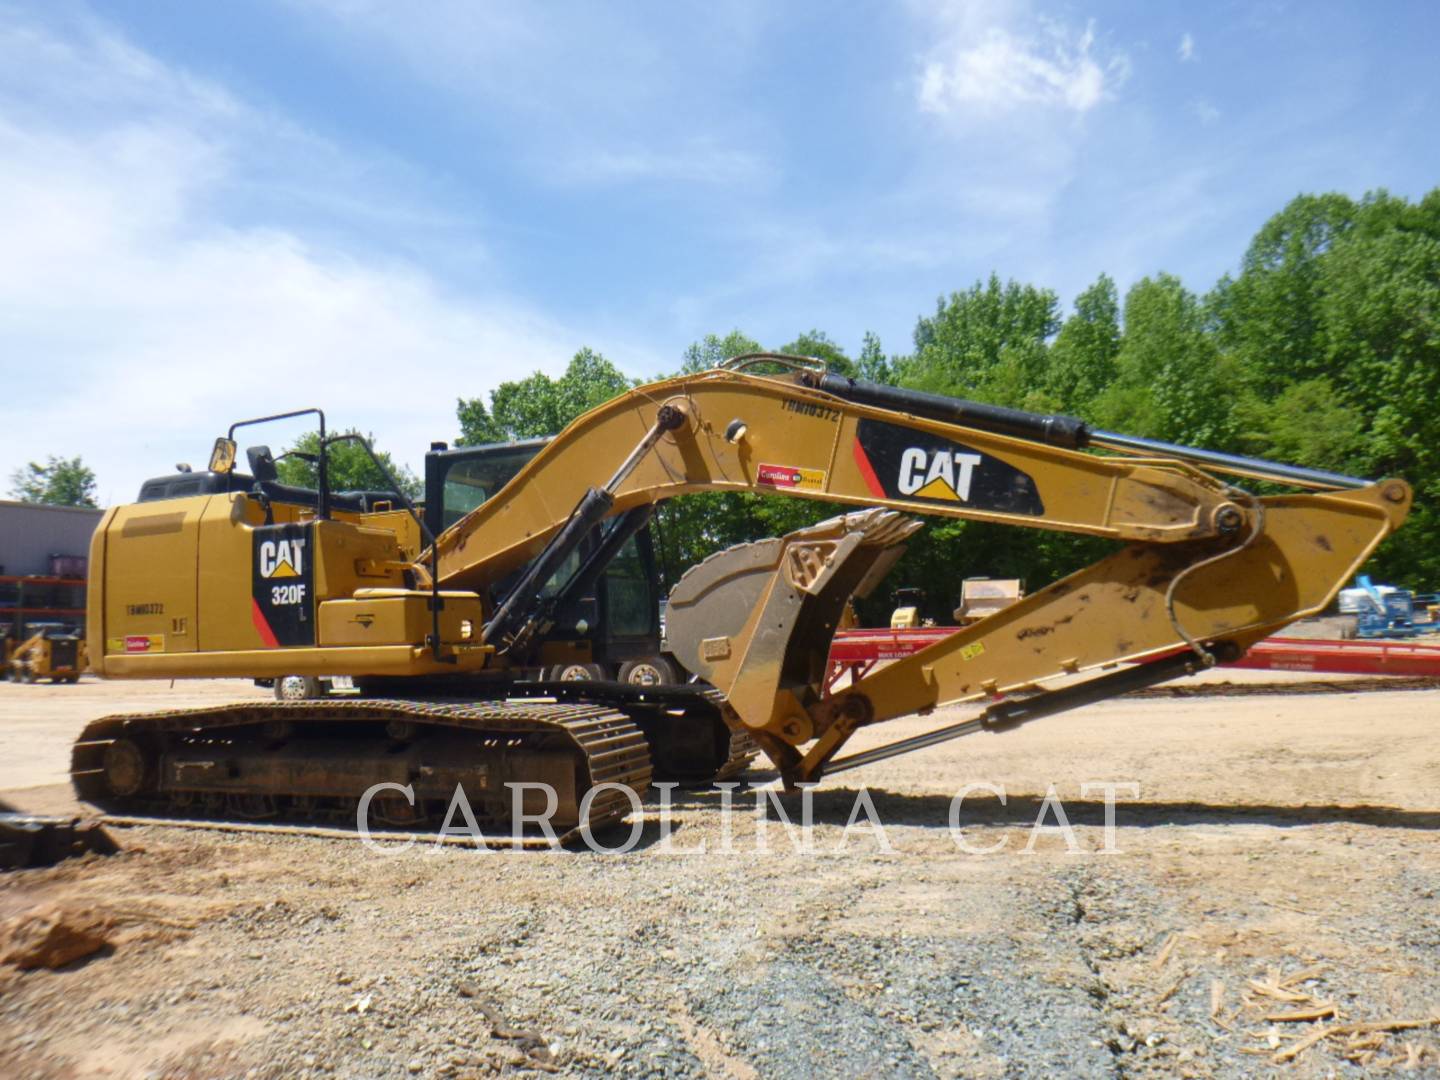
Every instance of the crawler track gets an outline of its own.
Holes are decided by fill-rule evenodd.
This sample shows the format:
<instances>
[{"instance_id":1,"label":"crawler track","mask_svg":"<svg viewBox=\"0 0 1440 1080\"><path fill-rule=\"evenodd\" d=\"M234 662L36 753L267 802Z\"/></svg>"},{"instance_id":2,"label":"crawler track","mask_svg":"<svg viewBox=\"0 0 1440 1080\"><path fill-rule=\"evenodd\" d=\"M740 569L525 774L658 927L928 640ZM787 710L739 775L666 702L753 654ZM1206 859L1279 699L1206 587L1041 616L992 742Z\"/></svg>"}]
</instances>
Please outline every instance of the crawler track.
<instances>
[{"instance_id":1,"label":"crawler track","mask_svg":"<svg viewBox=\"0 0 1440 1080\"><path fill-rule=\"evenodd\" d=\"M278 831L307 831L339 825L353 827L365 791L382 782L411 790L413 801L392 788L370 801L368 818L377 825L411 830L444 822L456 785L461 785L481 831L526 846L535 836L512 831L512 784L547 782L556 793L551 825L563 841L584 825L596 829L623 819L633 806L626 787L643 799L653 770L644 734L625 714L603 705L554 702L437 702L332 698L320 701L258 703L102 718L87 725L72 750L72 779L77 795L121 821L153 820L156 824L219 819L271 822ZM544 792L525 788L522 812L532 815L545 812Z\"/></svg>"},{"instance_id":2,"label":"crawler track","mask_svg":"<svg viewBox=\"0 0 1440 1080\"><path fill-rule=\"evenodd\" d=\"M498 682L481 680L436 679L422 684L412 680L393 684L396 696L415 695L434 700L465 693L467 701L518 702L539 699L607 707L623 713L642 730L649 743L655 780L700 784L726 779L742 773L760 755L760 748L746 731L732 732L722 717L723 696L716 690L702 684L663 686L637 686L608 681ZM366 684L366 693L388 698L388 685L378 681Z\"/></svg>"}]
</instances>

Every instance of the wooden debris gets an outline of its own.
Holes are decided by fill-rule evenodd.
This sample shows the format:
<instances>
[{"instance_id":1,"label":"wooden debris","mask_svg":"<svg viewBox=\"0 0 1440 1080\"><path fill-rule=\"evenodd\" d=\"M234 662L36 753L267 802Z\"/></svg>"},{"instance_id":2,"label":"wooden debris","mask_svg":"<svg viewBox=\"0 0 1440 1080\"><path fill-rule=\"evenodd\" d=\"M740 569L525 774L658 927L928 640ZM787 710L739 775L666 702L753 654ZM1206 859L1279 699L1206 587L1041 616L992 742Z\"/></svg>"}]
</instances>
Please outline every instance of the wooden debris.
<instances>
[{"instance_id":1,"label":"wooden debris","mask_svg":"<svg viewBox=\"0 0 1440 1080\"><path fill-rule=\"evenodd\" d=\"M1361 1035L1351 1035L1347 1040L1347 1050L1373 1050L1378 1049L1383 1045L1385 1038L1384 1033L1375 1032Z\"/></svg>"},{"instance_id":2,"label":"wooden debris","mask_svg":"<svg viewBox=\"0 0 1440 1080\"><path fill-rule=\"evenodd\" d=\"M1178 977L1157 998L1155 1002L1156 1007L1162 1006L1172 998L1190 974L1188 971L1182 971Z\"/></svg>"},{"instance_id":3,"label":"wooden debris","mask_svg":"<svg viewBox=\"0 0 1440 1080\"><path fill-rule=\"evenodd\" d=\"M1289 1061L1333 1033L1334 1029L1330 1027L1317 1029L1285 1049L1273 1055L1272 1061L1277 1064Z\"/></svg>"},{"instance_id":4,"label":"wooden debris","mask_svg":"<svg viewBox=\"0 0 1440 1080\"><path fill-rule=\"evenodd\" d=\"M1178 934L1172 932L1163 945L1159 953L1153 963L1153 967L1157 970L1162 969L1168 961L1178 941Z\"/></svg>"},{"instance_id":5,"label":"wooden debris","mask_svg":"<svg viewBox=\"0 0 1440 1080\"><path fill-rule=\"evenodd\" d=\"M1278 1022L1306 1022L1333 1017L1338 1013L1334 1002L1324 1002L1302 1009L1280 1013L1273 1013L1265 1015L1263 1019L1267 1021Z\"/></svg>"},{"instance_id":6,"label":"wooden debris","mask_svg":"<svg viewBox=\"0 0 1440 1080\"><path fill-rule=\"evenodd\" d=\"M1250 979L1246 981L1255 993L1279 1000L1294 1003L1305 1003L1314 1000L1309 994L1287 990L1270 983Z\"/></svg>"},{"instance_id":7,"label":"wooden debris","mask_svg":"<svg viewBox=\"0 0 1440 1080\"><path fill-rule=\"evenodd\" d=\"M1319 976L1325 969L1324 965L1318 964L1303 969L1276 981L1275 985L1283 989L1287 989Z\"/></svg>"},{"instance_id":8,"label":"wooden debris","mask_svg":"<svg viewBox=\"0 0 1440 1080\"><path fill-rule=\"evenodd\" d=\"M1277 1052L1271 1060L1278 1064L1291 1060L1320 1041L1335 1035L1349 1035L1406 1030L1440 1025L1440 1015L1421 1020L1395 1020L1362 1022L1332 1025L1317 1029L1290 1046Z\"/></svg>"},{"instance_id":9,"label":"wooden debris","mask_svg":"<svg viewBox=\"0 0 1440 1080\"><path fill-rule=\"evenodd\" d=\"M1210 1017L1211 1021L1217 1021L1223 1004L1225 988L1222 980L1212 979L1210 987Z\"/></svg>"},{"instance_id":10,"label":"wooden debris","mask_svg":"<svg viewBox=\"0 0 1440 1080\"><path fill-rule=\"evenodd\" d=\"M1338 1034L1361 1034L1375 1032L1389 1032L1435 1026L1440 1026L1440 1014L1422 1020L1396 1020L1359 1022L1335 1026L1331 1032Z\"/></svg>"}]
</instances>

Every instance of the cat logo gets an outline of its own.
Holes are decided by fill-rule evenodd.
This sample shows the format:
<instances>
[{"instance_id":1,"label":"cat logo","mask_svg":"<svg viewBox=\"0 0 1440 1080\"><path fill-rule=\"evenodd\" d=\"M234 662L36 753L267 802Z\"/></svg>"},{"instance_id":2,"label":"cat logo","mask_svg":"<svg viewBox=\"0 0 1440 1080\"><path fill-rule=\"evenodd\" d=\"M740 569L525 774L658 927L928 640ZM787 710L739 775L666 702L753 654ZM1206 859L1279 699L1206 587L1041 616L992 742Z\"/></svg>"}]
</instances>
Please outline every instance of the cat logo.
<instances>
[{"instance_id":1,"label":"cat logo","mask_svg":"<svg viewBox=\"0 0 1440 1080\"><path fill-rule=\"evenodd\" d=\"M304 573L304 550L306 543L305 538L289 538L277 540L267 540L258 545L259 570L262 577L268 579L301 577Z\"/></svg>"},{"instance_id":2,"label":"cat logo","mask_svg":"<svg viewBox=\"0 0 1440 1080\"><path fill-rule=\"evenodd\" d=\"M852 451L855 466L866 487L876 498L907 501L947 508L951 511L978 510L1042 517L1045 508L1032 478L1014 465L978 448L931 431L862 417L857 425Z\"/></svg>"},{"instance_id":3,"label":"cat logo","mask_svg":"<svg viewBox=\"0 0 1440 1080\"><path fill-rule=\"evenodd\" d=\"M312 549L310 542L317 533L312 523L294 523L256 527L252 534L252 622L262 645L267 648L315 645L315 561L309 557Z\"/></svg>"},{"instance_id":4,"label":"cat logo","mask_svg":"<svg viewBox=\"0 0 1440 1080\"><path fill-rule=\"evenodd\" d=\"M901 494L918 496L922 498L968 502L974 470L982 461L981 454L938 449L932 454L921 448L909 447L903 451L900 460L897 487Z\"/></svg>"}]
</instances>

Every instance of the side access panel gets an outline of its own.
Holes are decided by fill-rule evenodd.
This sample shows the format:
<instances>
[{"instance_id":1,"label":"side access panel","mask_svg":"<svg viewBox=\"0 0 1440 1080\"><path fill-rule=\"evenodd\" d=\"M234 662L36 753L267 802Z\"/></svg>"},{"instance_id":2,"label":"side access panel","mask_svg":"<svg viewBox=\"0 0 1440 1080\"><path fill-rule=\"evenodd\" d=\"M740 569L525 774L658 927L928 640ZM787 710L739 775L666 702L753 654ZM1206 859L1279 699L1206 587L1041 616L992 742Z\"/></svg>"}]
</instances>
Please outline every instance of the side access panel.
<instances>
[{"instance_id":1,"label":"side access panel","mask_svg":"<svg viewBox=\"0 0 1440 1080\"><path fill-rule=\"evenodd\" d=\"M104 657L192 652L196 650L197 560L201 520L210 496L127 505L116 508L104 532L103 641L92 642L92 648Z\"/></svg>"}]
</instances>

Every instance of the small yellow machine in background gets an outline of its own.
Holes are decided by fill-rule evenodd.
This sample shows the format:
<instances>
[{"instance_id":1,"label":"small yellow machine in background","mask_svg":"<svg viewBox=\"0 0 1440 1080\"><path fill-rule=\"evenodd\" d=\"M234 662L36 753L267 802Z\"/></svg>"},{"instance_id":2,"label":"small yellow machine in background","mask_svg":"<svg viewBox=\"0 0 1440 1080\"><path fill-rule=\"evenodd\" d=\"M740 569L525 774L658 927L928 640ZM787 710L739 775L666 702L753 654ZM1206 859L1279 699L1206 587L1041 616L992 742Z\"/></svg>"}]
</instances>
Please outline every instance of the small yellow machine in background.
<instances>
[{"instance_id":1,"label":"small yellow machine in background","mask_svg":"<svg viewBox=\"0 0 1440 1080\"><path fill-rule=\"evenodd\" d=\"M52 684L76 683L82 671L88 666L84 638L77 633L56 629L44 629L23 640L10 651L5 670L11 681L32 683L48 679Z\"/></svg>"}]
</instances>

